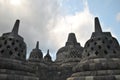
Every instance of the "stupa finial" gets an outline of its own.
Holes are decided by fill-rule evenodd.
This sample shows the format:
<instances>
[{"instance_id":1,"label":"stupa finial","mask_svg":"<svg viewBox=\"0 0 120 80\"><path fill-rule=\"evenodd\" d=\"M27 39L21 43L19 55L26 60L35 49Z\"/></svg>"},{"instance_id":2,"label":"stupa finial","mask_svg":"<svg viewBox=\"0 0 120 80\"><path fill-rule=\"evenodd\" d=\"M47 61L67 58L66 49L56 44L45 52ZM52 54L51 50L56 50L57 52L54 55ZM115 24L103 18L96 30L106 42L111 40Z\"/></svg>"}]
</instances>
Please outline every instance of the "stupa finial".
<instances>
[{"instance_id":1,"label":"stupa finial","mask_svg":"<svg viewBox=\"0 0 120 80\"><path fill-rule=\"evenodd\" d=\"M74 33L69 33L68 39L67 42L77 42L76 37Z\"/></svg>"},{"instance_id":2,"label":"stupa finial","mask_svg":"<svg viewBox=\"0 0 120 80\"><path fill-rule=\"evenodd\" d=\"M36 48L37 49L39 49L39 41L37 41Z\"/></svg>"},{"instance_id":3,"label":"stupa finial","mask_svg":"<svg viewBox=\"0 0 120 80\"><path fill-rule=\"evenodd\" d=\"M99 21L98 17L95 17L95 32L99 32L98 33L102 32L101 26Z\"/></svg>"},{"instance_id":4,"label":"stupa finial","mask_svg":"<svg viewBox=\"0 0 120 80\"><path fill-rule=\"evenodd\" d=\"M12 30L12 33L17 34L18 34L19 27L20 21L21 20L16 20L16 21Z\"/></svg>"}]
</instances>

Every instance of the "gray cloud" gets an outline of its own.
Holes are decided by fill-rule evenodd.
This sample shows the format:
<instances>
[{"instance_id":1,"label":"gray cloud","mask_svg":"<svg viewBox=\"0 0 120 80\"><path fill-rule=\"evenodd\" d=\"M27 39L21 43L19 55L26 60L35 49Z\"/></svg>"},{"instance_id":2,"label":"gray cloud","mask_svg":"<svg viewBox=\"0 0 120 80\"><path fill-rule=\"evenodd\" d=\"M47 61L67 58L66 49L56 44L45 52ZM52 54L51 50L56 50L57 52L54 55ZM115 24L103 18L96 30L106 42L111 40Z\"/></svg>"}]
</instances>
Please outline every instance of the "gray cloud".
<instances>
[{"instance_id":1,"label":"gray cloud","mask_svg":"<svg viewBox=\"0 0 120 80\"><path fill-rule=\"evenodd\" d=\"M61 9L61 2L64 0L21 0L21 5L17 6L12 5L8 2L11 0L0 0L0 27L0 34L11 31L13 25L15 20L18 19L22 20L21 21L19 33L24 38L27 45L28 56L33 47L34 49L37 41L41 42L40 43L40 48L44 54L44 56L47 51L47 49L50 49L51 55L53 58L54 60L56 56L55 54L60 47L64 46L68 35L70 31L75 32L78 40L82 45L83 46L86 41L90 36L90 35L93 30L93 19L94 15L89 12L89 8L86 1L82 3L84 4L83 8L83 11L78 12L72 15L63 15L65 11L61 15L63 9ZM71 26L72 28L72 29L70 28Z\"/></svg>"},{"instance_id":2,"label":"gray cloud","mask_svg":"<svg viewBox=\"0 0 120 80\"><path fill-rule=\"evenodd\" d=\"M58 13L59 9L59 5L58 1L60 0L20 0L22 1L21 5L17 6L11 5L9 1L11 0L0 0L0 27L1 25L0 30L0 34L7 32L9 32L11 30L15 20L18 19L22 20L21 21L20 27L19 34L23 36L21 37L24 37L25 41L27 44L28 50L28 54L29 54L31 50L35 47L36 41L40 41L40 47L43 52L48 51L46 50L50 48L51 52L52 51L51 53L56 52L53 49L54 46L51 46L49 39L49 34L48 36L50 29L47 28L47 24L49 23L50 19L55 17Z\"/></svg>"}]
</instances>

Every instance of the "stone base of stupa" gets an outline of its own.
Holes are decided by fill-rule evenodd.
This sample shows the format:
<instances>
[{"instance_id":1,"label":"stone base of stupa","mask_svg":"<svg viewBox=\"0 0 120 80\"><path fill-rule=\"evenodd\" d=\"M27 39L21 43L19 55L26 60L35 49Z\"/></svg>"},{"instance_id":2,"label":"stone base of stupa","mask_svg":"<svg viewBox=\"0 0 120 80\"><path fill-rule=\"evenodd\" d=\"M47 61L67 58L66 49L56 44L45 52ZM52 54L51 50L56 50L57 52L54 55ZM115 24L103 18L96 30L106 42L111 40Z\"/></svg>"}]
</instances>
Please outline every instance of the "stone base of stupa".
<instances>
[{"instance_id":1,"label":"stone base of stupa","mask_svg":"<svg viewBox=\"0 0 120 80\"><path fill-rule=\"evenodd\" d=\"M35 72L31 67L28 66L30 65L26 65L28 64L24 62L19 60L4 58L0 58L0 80L40 80L38 79L40 78L36 77Z\"/></svg>"},{"instance_id":2,"label":"stone base of stupa","mask_svg":"<svg viewBox=\"0 0 120 80\"><path fill-rule=\"evenodd\" d=\"M69 80L120 80L120 58L99 58L95 59L90 59L81 61L77 66L73 68L73 72L74 71L76 72L72 74L70 78L66 79Z\"/></svg>"}]
</instances>

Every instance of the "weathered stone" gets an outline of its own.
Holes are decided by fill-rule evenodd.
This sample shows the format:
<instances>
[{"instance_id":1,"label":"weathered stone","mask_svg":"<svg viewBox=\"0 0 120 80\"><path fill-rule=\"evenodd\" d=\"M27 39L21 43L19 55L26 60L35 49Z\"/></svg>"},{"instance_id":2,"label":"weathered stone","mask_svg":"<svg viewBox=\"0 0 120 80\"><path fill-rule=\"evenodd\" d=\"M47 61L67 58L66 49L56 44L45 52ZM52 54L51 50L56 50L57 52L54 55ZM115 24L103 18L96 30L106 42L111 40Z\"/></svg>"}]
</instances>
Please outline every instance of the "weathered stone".
<instances>
[{"instance_id":1,"label":"weathered stone","mask_svg":"<svg viewBox=\"0 0 120 80\"><path fill-rule=\"evenodd\" d=\"M48 49L46 56L45 54L44 58L43 59L43 54L41 50L39 48L39 42L37 42L36 47L32 51L28 60L26 60L26 45L23 38L19 35L18 36L19 24L20 20L16 20L16 22L12 31L13 32L5 33L0 37L0 80L120 80L120 47L118 41L113 37L112 36L110 32L102 32L101 26L97 17L95 19L95 32L93 32L91 37L86 43L84 48L78 43L74 33L69 33L67 41L64 47L60 48L57 53L57 57L55 61L54 60L53 62Z\"/></svg>"}]
</instances>

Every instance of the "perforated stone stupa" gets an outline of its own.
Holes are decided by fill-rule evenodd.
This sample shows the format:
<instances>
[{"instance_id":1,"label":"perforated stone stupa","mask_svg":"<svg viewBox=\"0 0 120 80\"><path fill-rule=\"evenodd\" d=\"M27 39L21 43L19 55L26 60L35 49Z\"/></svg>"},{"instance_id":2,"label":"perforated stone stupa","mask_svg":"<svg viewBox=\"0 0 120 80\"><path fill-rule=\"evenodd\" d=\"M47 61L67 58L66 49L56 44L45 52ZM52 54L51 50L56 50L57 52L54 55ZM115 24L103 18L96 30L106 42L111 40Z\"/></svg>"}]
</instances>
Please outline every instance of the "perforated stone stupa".
<instances>
[{"instance_id":1,"label":"perforated stone stupa","mask_svg":"<svg viewBox=\"0 0 120 80\"><path fill-rule=\"evenodd\" d=\"M13 28L12 32L6 33L3 34L0 38L0 80L40 80L38 79L40 78L36 77L35 70L33 69L29 66L28 65L26 62L26 46L25 42L24 42L22 37L19 34L18 36L19 24L20 21L18 20L16 20L16 22Z\"/></svg>"},{"instance_id":2,"label":"perforated stone stupa","mask_svg":"<svg viewBox=\"0 0 120 80\"><path fill-rule=\"evenodd\" d=\"M57 53L57 57L56 61L63 61L63 62L76 59L81 59L82 54L81 54L83 50L83 46L82 48L79 42L78 44L76 37L74 33L69 33L68 39L65 46L59 49Z\"/></svg>"},{"instance_id":3,"label":"perforated stone stupa","mask_svg":"<svg viewBox=\"0 0 120 80\"><path fill-rule=\"evenodd\" d=\"M112 36L110 32L102 32L102 30L98 19L96 16L95 21L95 32L93 32L91 38L86 42L82 55L82 60L74 67L73 68L74 73L73 73L71 77L66 80L120 80L120 62L119 64L120 60L120 47L118 41L113 37Z\"/></svg>"},{"instance_id":4,"label":"perforated stone stupa","mask_svg":"<svg viewBox=\"0 0 120 80\"><path fill-rule=\"evenodd\" d=\"M3 34L1 38L0 36L0 54L1 52L0 56L3 57L5 57L14 59L18 59L25 60L26 58L26 46L25 42L24 42L22 37L18 35L19 23L21 21L17 20L16 21L16 22L13 28L12 32L6 33Z\"/></svg>"},{"instance_id":5,"label":"perforated stone stupa","mask_svg":"<svg viewBox=\"0 0 120 80\"><path fill-rule=\"evenodd\" d=\"M49 48L47 52L47 53L44 58L45 61L48 62L52 62L52 59L49 52Z\"/></svg>"},{"instance_id":6,"label":"perforated stone stupa","mask_svg":"<svg viewBox=\"0 0 120 80\"><path fill-rule=\"evenodd\" d=\"M32 52L30 54L29 60L32 61L39 61L43 60L43 54L41 50L39 48L39 42L37 40L36 48L32 50Z\"/></svg>"}]
</instances>

